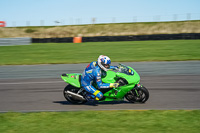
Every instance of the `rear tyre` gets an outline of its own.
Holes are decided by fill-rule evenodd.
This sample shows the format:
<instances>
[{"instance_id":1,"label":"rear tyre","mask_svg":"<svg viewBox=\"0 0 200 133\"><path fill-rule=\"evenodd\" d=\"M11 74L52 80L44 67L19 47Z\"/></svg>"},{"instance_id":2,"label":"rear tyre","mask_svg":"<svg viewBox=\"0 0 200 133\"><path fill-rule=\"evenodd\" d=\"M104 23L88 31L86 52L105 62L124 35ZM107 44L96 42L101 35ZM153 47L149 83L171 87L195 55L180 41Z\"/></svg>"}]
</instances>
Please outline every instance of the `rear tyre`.
<instances>
[{"instance_id":1,"label":"rear tyre","mask_svg":"<svg viewBox=\"0 0 200 133\"><path fill-rule=\"evenodd\" d=\"M128 92L125 96L126 99L130 102L135 103L136 102L141 103L145 103L149 98L149 93L147 89L143 86L140 88L135 89L135 88Z\"/></svg>"},{"instance_id":2,"label":"rear tyre","mask_svg":"<svg viewBox=\"0 0 200 133\"><path fill-rule=\"evenodd\" d=\"M76 93L81 89L76 87L75 87L69 84L70 85L68 85L65 87L63 92L64 96L68 102L69 100L70 103L77 104L83 104L87 102L88 101L84 101L78 100L72 97L72 95L66 93L66 91L70 91Z\"/></svg>"}]
</instances>

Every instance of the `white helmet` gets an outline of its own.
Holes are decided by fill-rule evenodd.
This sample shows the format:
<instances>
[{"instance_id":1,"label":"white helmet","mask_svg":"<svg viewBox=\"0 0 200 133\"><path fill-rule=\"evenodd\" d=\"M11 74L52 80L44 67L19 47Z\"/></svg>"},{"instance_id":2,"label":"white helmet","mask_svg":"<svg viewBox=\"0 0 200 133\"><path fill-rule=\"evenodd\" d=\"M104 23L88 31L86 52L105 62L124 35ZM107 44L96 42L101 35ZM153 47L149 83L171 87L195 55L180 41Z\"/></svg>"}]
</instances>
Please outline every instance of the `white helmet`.
<instances>
[{"instance_id":1,"label":"white helmet","mask_svg":"<svg viewBox=\"0 0 200 133\"><path fill-rule=\"evenodd\" d=\"M97 61L100 68L104 70L104 71L108 71L108 70L110 67L111 61L109 57L107 56L101 55L98 57L98 61Z\"/></svg>"}]
</instances>

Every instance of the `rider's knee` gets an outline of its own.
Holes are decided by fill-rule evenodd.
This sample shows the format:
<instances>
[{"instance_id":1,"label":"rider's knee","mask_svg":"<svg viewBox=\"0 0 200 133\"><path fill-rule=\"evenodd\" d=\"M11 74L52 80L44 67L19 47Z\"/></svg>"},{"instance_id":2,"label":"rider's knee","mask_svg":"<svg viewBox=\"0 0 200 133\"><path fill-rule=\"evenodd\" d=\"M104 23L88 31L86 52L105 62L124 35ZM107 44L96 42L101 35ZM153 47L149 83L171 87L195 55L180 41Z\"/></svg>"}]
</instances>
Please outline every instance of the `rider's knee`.
<instances>
[{"instance_id":1,"label":"rider's knee","mask_svg":"<svg viewBox=\"0 0 200 133\"><path fill-rule=\"evenodd\" d=\"M103 99L103 93L99 91L98 92L95 96L100 100L102 97Z\"/></svg>"}]
</instances>

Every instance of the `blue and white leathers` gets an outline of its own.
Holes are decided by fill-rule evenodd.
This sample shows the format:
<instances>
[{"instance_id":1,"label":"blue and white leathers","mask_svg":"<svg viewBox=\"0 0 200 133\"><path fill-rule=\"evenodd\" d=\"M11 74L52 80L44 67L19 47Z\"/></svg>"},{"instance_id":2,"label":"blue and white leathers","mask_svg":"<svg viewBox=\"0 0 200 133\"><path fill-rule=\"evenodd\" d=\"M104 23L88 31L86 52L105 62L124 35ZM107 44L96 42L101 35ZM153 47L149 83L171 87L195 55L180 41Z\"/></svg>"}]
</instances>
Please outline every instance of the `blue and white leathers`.
<instances>
[{"instance_id":1,"label":"blue and white leathers","mask_svg":"<svg viewBox=\"0 0 200 133\"><path fill-rule=\"evenodd\" d=\"M102 83L101 76L101 70L99 66L98 67L97 62L91 62L86 68L83 73L81 79L81 86L88 92L92 94L97 97L96 98L97 100L101 99L103 97L103 93L98 90L94 87L92 85L93 82L96 82L99 89L105 88L109 88L110 87L110 83ZM113 67L114 66L110 67L113 68Z\"/></svg>"}]
</instances>

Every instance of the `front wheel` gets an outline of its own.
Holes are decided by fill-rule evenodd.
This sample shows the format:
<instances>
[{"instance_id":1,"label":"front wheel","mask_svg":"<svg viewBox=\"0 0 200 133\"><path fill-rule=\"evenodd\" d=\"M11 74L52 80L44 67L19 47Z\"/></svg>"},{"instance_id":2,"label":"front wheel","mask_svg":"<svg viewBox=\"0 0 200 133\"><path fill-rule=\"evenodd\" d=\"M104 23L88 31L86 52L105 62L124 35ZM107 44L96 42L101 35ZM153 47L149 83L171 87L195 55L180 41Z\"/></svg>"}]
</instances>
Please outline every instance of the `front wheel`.
<instances>
[{"instance_id":1,"label":"front wheel","mask_svg":"<svg viewBox=\"0 0 200 133\"><path fill-rule=\"evenodd\" d=\"M129 102L136 103L134 102L145 103L149 98L149 93L147 89L143 86L141 87L136 89L136 88L133 89L126 94L125 97Z\"/></svg>"}]
</instances>

